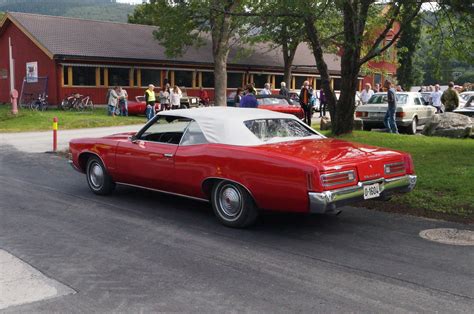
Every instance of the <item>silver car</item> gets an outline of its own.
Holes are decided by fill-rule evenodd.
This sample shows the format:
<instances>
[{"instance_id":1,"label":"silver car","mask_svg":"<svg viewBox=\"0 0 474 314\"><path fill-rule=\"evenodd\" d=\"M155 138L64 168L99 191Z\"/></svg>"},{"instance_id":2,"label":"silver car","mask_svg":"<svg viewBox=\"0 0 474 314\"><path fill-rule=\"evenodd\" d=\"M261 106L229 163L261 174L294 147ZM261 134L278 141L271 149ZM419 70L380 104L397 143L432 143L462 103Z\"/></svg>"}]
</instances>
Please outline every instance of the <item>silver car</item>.
<instances>
[{"instance_id":1,"label":"silver car","mask_svg":"<svg viewBox=\"0 0 474 314\"><path fill-rule=\"evenodd\" d=\"M395 94L397 99L396 120L396 124L400 131L403 131L409 134L415 134L418 126L423 125L436 113L436 109L434 107L425 105L421 94L416 92L399 92ZM362 119L364 130L370 131L373 128L383 128L384 126L383 122L388 107L387 100L387 92L382 93L377 93L372 96L366 105L358 106L356 110L356 117Z\"/></svg>"}]
</instances>

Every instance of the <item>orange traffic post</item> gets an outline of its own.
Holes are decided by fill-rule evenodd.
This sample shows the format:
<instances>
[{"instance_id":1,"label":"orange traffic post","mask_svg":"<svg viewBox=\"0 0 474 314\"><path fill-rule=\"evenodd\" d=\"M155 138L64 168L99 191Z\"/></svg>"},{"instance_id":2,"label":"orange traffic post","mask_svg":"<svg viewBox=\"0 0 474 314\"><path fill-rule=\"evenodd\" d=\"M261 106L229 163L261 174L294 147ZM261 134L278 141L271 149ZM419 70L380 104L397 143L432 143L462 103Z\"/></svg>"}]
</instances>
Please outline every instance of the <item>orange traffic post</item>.
<instances>
[{"instance_id":1,"label":"orange traffic post","mask_svg":"<svg viewBox=\"0 0 474 314\"><path fill-rule=\"evenodd\" d=\"M58 119L59 118L55 117L53 119L53 152L56 152L57 150L57 135L58 123Z\"/></svg>"}]
</instances>

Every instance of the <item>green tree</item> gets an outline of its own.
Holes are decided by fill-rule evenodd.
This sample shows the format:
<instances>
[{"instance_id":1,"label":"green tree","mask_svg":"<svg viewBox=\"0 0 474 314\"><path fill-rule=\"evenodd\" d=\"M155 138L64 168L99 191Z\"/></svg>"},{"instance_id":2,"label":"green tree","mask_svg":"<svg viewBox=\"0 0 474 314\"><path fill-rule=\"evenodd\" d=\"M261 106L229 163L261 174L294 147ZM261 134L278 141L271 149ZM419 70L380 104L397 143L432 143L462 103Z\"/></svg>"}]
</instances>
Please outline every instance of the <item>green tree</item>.
<instances>
[{"instance_id":1,"label":"green tree","mask_svg":"<svg viewBox=\"0 0 474 314\"><path fill-rule=\"evenodd\" d=\"M186 1L178 0L152 0L148 3L142 4L129 18L130 23L140 23L156 25L157 29L154 33L155 37L165 48L166 54L170 57L176 57L182 55L189 46L203 46L210 37L214 62L215 90L215 101L217 105L226 105L227 73L227 62L231 44L240 38L239 34L245 30L246 26L237 13L245 12L247 2L243 0L205 0L190 0Z\"/></svg>"},{"instance_id":2,"label":"green tree","mask_svg":"<svg viewBox=\"0 0 474 314\"><path fill-rule=\"evenodd\" d=\"M397 43L397 56L399 65L397 69L397 77L398 83L402 86L404 90L409 90L415 84L421 80L422 74L422 70L414 61L421 34L421 19L418 17L408 24L406 29L400 37L400 39Z\"/></svg>"}]
</instances>

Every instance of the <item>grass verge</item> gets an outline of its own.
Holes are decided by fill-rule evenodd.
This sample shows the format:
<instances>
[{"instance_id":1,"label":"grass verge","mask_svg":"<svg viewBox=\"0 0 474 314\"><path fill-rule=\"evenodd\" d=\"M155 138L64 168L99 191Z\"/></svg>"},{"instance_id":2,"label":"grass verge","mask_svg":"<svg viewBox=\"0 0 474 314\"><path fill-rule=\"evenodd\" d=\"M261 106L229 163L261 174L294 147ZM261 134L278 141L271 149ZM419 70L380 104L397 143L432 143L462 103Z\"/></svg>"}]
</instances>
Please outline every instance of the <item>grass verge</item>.
<instances>
[{"instance_id":1,"label":"grass verge","mask_svg":"<svg viewBox=\"0 0 474 314\"><path fill-rule=\"evenodd\" d=\"M32 111L28 109L20 109L17 116L11 115L11 107L8 105L0 105L0 132L21 132L51 130L53 117L57 117L59 121L59 129L71 129L86 128L103 127L136 124L144 124L147 118L134 116L124 117L112 117L107 115L106 108L96 108L93 112L89 111L82 112L70 111L63 111L55 109L50 109L44 112Z\"/></svg>"},{"instance_id":2,"label":"grass verge","mask_svg":"<svg viewBox=\"0 0 474 314\"><path fill-rule=\"evenodd\" d=\"M474 223L474 139L452 139L448 138L402 135L395 135L384 133L374 132L354 131L353 134L340 137L341 139L408 152L412 155L418 179L416 188L410 193L396 196L382 207L379 202L368 202L366 208L383 208L388 211L392 211L436 218L441 218L465 222ZM325 132L326 136L331 136L329 132Z\"/></svg>"}]
</instances>

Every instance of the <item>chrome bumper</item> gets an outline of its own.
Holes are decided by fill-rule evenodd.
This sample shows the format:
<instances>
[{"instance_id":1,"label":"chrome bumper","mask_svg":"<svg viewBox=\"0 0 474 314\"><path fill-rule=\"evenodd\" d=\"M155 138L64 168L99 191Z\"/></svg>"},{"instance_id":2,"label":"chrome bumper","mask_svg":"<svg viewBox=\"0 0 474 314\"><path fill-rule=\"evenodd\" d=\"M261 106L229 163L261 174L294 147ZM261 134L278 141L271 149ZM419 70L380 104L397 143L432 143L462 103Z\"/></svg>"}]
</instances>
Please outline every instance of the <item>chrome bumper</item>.
<instances>
[{"instance_id":1,"label":"chrome bumper","mask_svg":"<svg viewBox=\"0 0 474 314\"><path fill-rule=\"evenodd\" d=\"M308 192L310 213L323 213L335 211L337 207L343 206L349 203L364 200L364 191L363 186L378 183L380 184L380 197L374 199L382 199L396 193L404 193L412 191L416 185L417 177L416 175L405 175L405 176L387 179L382 178L375 180L360 182L355 186L330 191L320 192Z\"/></svg>"}]
</instances>

